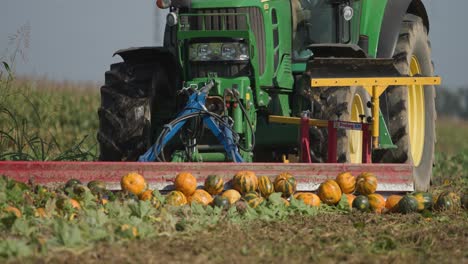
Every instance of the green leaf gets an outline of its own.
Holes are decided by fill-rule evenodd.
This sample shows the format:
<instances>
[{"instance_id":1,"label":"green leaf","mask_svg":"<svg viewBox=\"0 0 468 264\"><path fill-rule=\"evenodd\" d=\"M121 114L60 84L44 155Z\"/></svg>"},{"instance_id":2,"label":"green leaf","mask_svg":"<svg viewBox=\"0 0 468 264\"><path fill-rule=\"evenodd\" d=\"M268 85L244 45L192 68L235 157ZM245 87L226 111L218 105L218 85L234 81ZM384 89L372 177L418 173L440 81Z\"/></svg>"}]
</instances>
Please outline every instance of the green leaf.
<instances>
[{"instance_id":1,"label":"green leaf","mask_svg":"<svg viewBox=\"0 0 468 264\"><path fill-rule=\"evenodd\" d=\"M352 209L350 209L348 200L346 194L342 194L342 196L339 202L336 206L337 209L341 211L349 212Z\"/></svg>"}]
</instances>

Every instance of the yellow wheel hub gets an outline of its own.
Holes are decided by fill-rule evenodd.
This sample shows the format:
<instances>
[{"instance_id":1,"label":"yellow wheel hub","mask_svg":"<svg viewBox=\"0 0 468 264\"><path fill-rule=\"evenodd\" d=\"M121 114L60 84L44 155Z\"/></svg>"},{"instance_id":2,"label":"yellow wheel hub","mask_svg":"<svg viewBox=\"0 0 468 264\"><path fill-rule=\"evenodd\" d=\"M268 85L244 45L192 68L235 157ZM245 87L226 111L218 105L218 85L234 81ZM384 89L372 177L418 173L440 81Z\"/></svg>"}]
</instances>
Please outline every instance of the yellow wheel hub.
<instances>
[{"instance_id":1,"label":"yellow wheel hub","mask_svg":"<svg viewBox=\"0 0 468 264\"><path fill-rule=\"evenodd\" d=\"M412 85L408 87L408 115L409 137L411 153L413 162L415 166L419 165L421 161L424 148L425 126L425 116L424 93L424 89L423 85ZM417 58L414 55L411 59L410 68L410 76L421 74L421 70L420 65Z\"/></svg>"},{"instance_id":2,"label":"yellow wheel hub","mask_svg":"<svg viewBox=\"0 0 468 264\"><path fill-rule=\"evenodd\" d=\"M362 131L350 130L349 133L349 138L350 160L351 163L362 163ZM365 108L363 101L360 95L356 93L354 96L353 101L351 107L351 122L361 122L360 115L364 114Z\"/></svg>"}]
</instances>

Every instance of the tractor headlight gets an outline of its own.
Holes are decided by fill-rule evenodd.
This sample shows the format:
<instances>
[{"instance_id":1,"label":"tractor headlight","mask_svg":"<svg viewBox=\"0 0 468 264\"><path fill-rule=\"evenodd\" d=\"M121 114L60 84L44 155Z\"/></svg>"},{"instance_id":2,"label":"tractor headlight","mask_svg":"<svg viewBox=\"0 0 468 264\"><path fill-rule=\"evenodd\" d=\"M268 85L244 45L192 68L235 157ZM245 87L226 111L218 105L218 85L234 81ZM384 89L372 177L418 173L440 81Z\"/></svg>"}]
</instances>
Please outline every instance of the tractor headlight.
<instances>
[{"instance_id":1,"label":"tractor headlight","mask_svg":"<svg viewBox=\"0 0 468 264\"><path fill-rule=\"evenodd\" d=\"M220 43L194 43L189 46L189 57L190 61L249 61L248 45L244 43L232 42L222 42Z\"/></svg>"}]
</instances>

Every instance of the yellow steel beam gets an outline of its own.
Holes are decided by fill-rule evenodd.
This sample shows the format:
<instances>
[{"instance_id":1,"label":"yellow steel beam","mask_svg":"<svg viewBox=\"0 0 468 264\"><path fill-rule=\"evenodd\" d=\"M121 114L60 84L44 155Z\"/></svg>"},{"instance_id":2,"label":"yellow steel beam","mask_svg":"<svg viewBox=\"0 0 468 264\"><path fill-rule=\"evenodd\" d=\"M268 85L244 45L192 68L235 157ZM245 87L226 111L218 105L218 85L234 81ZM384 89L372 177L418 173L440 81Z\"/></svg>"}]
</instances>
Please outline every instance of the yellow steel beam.
<instances>
[{"instance_id":1,"label":"yellow steel beam","mask_svg":"<svg viewBox=\"0 0 468 264\"><path fill-rule=\"evenodd\" d=\"M292 117L278 116L270 115L269 118L269 122L271 123L290 124L296 125L300 125L301 119L301 118L296 117ZM328 122L327 120L309 119L309 125L311 126L326 127L328 126Z\"/></svg>"},{"instance_id":2,"label":"yellow steel beam","mask_svg":"<svg viewBox=\"0 0 468 264\"><path fill-rule=\"evenodd\" d=\"M327 78L311 79L311 87L322 87L345 86L373 86L377 85L379 86L410 85L441 85L441 77L385 77L383 78Z\"/></svg>"}]
</instances>

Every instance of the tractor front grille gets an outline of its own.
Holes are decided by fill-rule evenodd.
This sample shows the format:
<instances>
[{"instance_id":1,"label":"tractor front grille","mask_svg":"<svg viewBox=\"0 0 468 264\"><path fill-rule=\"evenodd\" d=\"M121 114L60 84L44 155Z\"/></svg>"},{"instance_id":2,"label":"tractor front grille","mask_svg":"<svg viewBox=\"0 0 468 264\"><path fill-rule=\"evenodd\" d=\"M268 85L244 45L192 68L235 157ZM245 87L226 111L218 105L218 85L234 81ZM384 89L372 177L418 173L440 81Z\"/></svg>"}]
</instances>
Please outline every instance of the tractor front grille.
<instances>
[{"instance_id":1,"label":"tractor front grille","mask_svg":"<svg viewBox=\"0 0 468 264\"><path fill-rule=\"evenodd\" d=\"M266 57L265 46L265 34L263 16L259 8L255 7L245 7L243 8L227 8L205 9L198 9L194 12L198 14L218 14L220 15L202 16L193 16L189 17L190 30L244 30L248 30L248 26L246 16L226 16L221 14L248 14L251 29L253 32L257 46L257 56L259 68L259 75L263 74L265 70ZM208 72L215 72L221 77L232 77L241 76L247 74L251 75L250 65L243 63L211 62L207 63L201 63L191 62L191 77L207 77ZM224 29L223 28L224 21Z\"/></svg>"}]
</instances>

